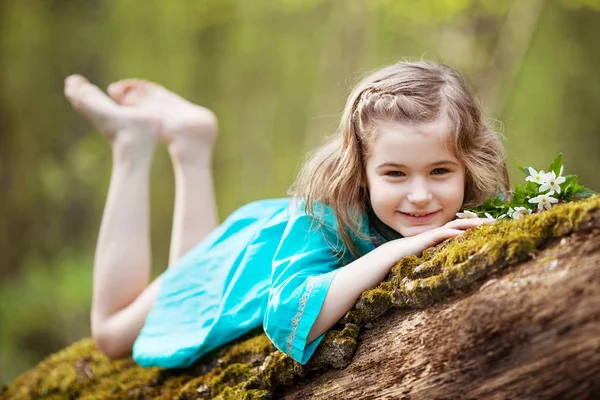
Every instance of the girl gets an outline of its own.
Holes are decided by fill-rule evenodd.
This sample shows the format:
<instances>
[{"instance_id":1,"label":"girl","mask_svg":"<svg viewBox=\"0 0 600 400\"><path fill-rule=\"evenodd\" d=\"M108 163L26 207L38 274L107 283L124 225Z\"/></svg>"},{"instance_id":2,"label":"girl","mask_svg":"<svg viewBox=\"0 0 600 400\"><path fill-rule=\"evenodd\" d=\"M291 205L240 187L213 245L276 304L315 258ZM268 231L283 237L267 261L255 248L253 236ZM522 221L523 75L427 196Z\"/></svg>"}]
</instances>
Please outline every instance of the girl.
<instances>
[{"instance_id":1,"label":"girl","mask_svg":"<svg viewBox=\"0 0 600 400\"><path fill-rule=\"evenodd\" d=\"M91 329L98 349L116 359L130 354L141 366L186 367L206 353L262 325L276 347L305 365L326 333L353 305L362 292L379 284L399 258L419 254L427 248L490 220L484 219L455 220L455 213L509 187L503 149L499 137L482 122L479 108L458 73L447 66L421 61L397 63L367 76L350 94L335 137L308 160L290 191L294 198L258 201L238 209L218 227L210 164L213 144L217 135L217 120L209 110L190 103L154 83L128 79L108 86L110 98L80 75L67 77L64 90L69 101L109 138L113 154L113 171L95 256ZM150 264L148 201L148 177L153 151L160 140L168 146L176 177L176 196L169 269L149 286Z\"/></svg>"}]
</instances>

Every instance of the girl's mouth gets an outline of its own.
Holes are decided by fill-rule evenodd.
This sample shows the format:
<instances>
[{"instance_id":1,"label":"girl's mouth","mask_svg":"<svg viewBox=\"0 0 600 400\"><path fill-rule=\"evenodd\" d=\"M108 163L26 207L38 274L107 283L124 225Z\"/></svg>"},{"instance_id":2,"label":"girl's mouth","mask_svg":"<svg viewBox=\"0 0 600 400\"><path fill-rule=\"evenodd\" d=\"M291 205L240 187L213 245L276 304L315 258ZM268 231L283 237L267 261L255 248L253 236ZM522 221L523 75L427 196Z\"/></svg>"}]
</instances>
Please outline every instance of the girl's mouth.
<instances>
[{"instance_id":1,"label":"girl's mouth","mask_svg":"<svg viewBox=\"0 0 600 400\"><path fill-rule=\"evenodd\" d=\"M415 223L425 223L430 221L431 220L437 215L438 211L434 211L436 212L426 213L410 213L400 212L400 213L407 221Z\"/></svg>"}]
</instances>

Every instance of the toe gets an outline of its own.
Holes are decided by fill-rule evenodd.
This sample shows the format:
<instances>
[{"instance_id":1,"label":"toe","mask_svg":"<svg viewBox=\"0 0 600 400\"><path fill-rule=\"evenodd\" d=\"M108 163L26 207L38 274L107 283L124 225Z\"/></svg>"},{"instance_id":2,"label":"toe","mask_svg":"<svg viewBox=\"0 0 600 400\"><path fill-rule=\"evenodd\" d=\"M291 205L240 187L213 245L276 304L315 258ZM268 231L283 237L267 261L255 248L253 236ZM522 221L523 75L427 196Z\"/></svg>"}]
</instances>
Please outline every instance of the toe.
<instances>
[{"instance_id":1,"label":"toe","mask_svg":"<svg viewBox=\"0 0 600 400\"><path fill-rule=\"evenodd\" d=\"M142 82L130 87L125 91L121 100L121 104L128 105L134 105L139 104L144 101L147 96L148 92L148 85L144 82Z\"/></svg>"},{"instance_id":2,"label":"toe","mask_svg":"<svg viewBox=\"0 0 600 400\"><path fill-rule=\"evenodd\" d=\"M116 103L111 99L95 85L91 84L87 79L79 76L68 77L65 83L65 94L67 98L73 106L80 111L93 118L94 115L100 116L112 114L116 108Z\"/></svg>"},{"instance_id":3,"label":"toe","mask_svg":"<svg viewBox=\"0 0 600 400\"><path fill-rule=\"evenodd\" d=\"M120 103L120 101L123 95L123 85L119 82L115 82L117 83L111 83L107 88L107 92L110 97L118 103Z\"/></svg>"},{"instance_id":4,"label":"toe","mask_svg":"<svg viewBox=\"0 0 600 400\"><path fill-rule=\"evenodd\" d=\"M134 105L138 103L141 97L145 95L147 85L148 87L149 82L141 79L124 79L109 85L107 90L110 96L118 103L124 105Z\"/></svg>"},{"instance_id":5,"label":"toe","mask_svg":"<svg viewBox=\"0 0 600 400\"><path fill-rule=\"evenodd\" d=\"M81 86L90 82L86 78L78 74L74 74L67 77L64 82L64 92L67 97L71 97L75 95L75 94Z\"/></svg>"},{"instance_id":6,"label":"toe","mask_svg":"<svg viewBox=\"0 0 600 400\"><path fill-rule=\"evenodd\" d=\"M89 82L84 76L77 74L73 74L66 77L64 82L66 86L70 85L79 84L87 82Z\"/></svg>"},{"instance_id":7,"label":"toe","mask_svg":"<svg viewBox=\"0 0 600 400\"><path fill-rule=\"evenodd\" d=\"M121 103L125 95L131 88L134 84L135 79L125 79L110 84L107 89L108 94L113 98L116 102Z\"/></svg>"}]
</instances>

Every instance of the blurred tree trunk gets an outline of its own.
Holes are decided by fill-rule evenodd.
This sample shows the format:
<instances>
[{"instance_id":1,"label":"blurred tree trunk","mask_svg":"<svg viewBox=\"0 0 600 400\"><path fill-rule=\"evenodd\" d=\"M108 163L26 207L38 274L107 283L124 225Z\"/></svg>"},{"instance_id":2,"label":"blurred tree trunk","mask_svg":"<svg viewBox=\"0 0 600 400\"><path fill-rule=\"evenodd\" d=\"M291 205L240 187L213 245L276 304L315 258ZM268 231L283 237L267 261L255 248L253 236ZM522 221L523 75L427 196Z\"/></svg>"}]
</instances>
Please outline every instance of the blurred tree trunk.
<instances>
[{"instance_id":1,"label":"blurred tree trunk","mask_svg":"<svg viewBox=\"0 0 600 400\"><path fill-rule=\"evenodd\" d=\"M546 5L546 0L534 0L527 2L513 2L506 16L488 65L477 82L477 86L484 106L489 115L497 116L502 113L510 94L514 89L516 78L531 47L534 36L538 29L541 17Z\"/></svg>"},{"instance_id":2,"label":"blurred tree trunk","mask_svg":"<svg viewBox=\"0 0 600 400\"><path fill-rule=\"evenodd\" d=\"M10 214L6 210L13 209L9 196L12 178L11 168L14 164L10 158L9 143L9 135L10 127L7 110L5 106L2 98L0 98L0 193L3 193L0 197L0 210L4 210L0 214L0 250L10 248L10 237L9 233L12 225ZM4 256L3 261L0 265L0 281L8 275L11 266L18 262L18 257L16 252L2 252ZM0 12L3 4L4 3L0 2ZM1 82L0 80L0 92L2 92ZM11 270L16 271L16 267Z\"/></svg>"},{"instance_id":3,"label":"blurred tree trunk","mask_svg":"<svg viewBox=\"0 0 600 400\"><path fill-rule=\"evenodd\" d=\"M384 398L423 399L600 399L600 215L596 215L592 234L582 233L564 238L531 261L519 265L503 277L489 281L474 295L418 312L393 311L378 320L376 326L364 333L358 350L349 366L343 370L334 370L285 393L284 399L308 398L315 399L347 398L352 399L380 399Z\"/></svg>"}]
</instances>

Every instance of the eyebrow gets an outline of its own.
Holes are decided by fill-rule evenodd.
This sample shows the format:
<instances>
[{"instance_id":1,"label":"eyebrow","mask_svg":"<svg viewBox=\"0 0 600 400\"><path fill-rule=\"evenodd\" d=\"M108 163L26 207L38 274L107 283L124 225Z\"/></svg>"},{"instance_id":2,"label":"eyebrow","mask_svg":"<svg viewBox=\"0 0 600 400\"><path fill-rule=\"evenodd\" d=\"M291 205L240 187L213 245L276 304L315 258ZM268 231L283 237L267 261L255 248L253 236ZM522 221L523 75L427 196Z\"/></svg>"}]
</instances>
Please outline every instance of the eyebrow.
<instances>
[{"instance_id":1,"label":"eyebrow","mask_svg":"<svg viewBox=\"0 0 600 400\"><path fill-rule=\"evenodd\" d=\"M408 169L408 167L402 164L391 162L385 162L375 167L377 168L390 167ZM440 160L442 161L437 161L433 163L429 164L429 166L433 166L446 165L450 164L451 165L460 166L457 162L449 160Z\"/></svg>"}]
</instances>

